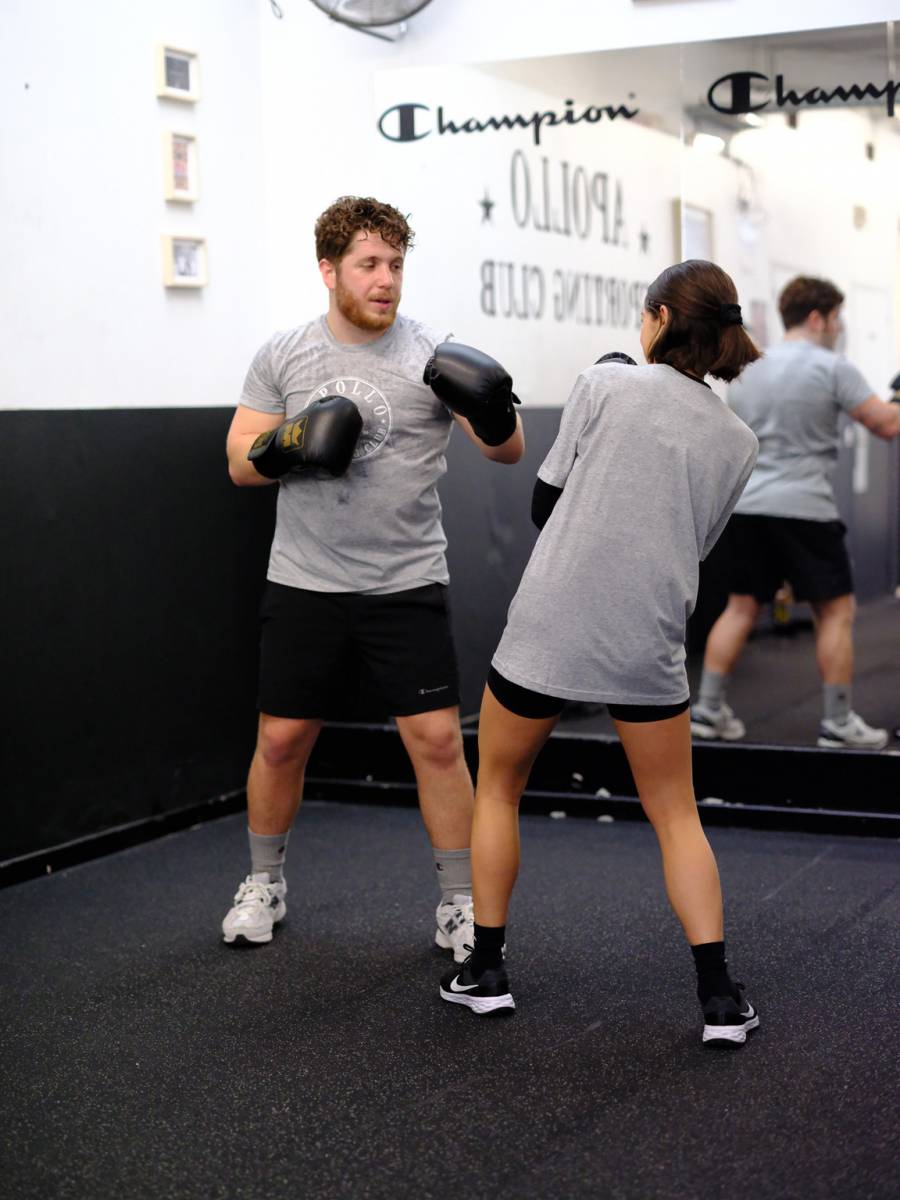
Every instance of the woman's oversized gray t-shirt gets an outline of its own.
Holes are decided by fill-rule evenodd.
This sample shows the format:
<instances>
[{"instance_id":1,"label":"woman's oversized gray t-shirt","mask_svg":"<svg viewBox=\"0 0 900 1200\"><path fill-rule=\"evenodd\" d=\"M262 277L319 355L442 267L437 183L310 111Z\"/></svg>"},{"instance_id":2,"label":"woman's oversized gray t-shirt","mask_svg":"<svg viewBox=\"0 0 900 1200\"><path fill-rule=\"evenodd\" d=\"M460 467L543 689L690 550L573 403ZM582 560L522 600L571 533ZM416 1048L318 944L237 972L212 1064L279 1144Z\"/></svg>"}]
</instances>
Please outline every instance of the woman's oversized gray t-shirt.
<instances>
[{"instance_id":1,"label":"woman's oversized gray t-shirt","mask_svg":"<svg viewBox=\"0 0 900 1200\"><path fill-rule=\"evenodd\" d=\"M493 660L494 667L511 682L546 694L570 699L641 705L680 703L689 696L685 664L685 625L696 601L699 561L708 554L724 527L756 462L757 437L710 389L665 365L633 366L605 363L581 373L564 410L558 435L538 474L543 481L563 491L536 544L510 608L506 628Z\"/></svg>"}]
</instances>

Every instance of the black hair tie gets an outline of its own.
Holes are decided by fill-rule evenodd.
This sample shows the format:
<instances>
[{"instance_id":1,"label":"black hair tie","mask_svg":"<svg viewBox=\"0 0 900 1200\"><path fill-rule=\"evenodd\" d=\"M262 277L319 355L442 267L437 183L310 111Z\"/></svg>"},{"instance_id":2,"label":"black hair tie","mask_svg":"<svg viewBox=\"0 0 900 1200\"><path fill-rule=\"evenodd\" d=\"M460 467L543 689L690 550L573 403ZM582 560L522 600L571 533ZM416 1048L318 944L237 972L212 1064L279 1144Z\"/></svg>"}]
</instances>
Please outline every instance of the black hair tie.
<instances>
[{"instance_id":1,"label":"black hair tie","mask_svg":"<svg viewBox=\"0 0 900 1200\"><path fill-rule=\"evenodd\" d=\"M743 325L741 306L736 303L726 303L720 305L719 312L719 323L724 326L739 325Z\"/></svg>"}]
</instances>

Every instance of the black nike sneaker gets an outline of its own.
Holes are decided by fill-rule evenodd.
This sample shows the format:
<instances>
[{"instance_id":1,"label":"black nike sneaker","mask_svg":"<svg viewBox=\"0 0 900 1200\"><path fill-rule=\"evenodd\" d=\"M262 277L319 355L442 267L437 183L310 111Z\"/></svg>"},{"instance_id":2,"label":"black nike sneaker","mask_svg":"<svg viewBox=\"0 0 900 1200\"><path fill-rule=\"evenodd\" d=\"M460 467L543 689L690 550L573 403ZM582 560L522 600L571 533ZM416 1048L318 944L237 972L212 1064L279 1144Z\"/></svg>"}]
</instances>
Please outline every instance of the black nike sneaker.
<instances>
[{"instance_id":1,"label":"black nike sneaker","mask_svg":"<svg viewBox=\"0 0 900 1200\"><path fill-rule=\"evenodd\" d=\"M485 970L477 979L471 972L471 957L461 965L446 972L441 979L440 990L441 998L449 1002L464 1005L476 1014L493 1016L514 1015L515 1003L511 994L505 967Z\"/></svg>"},{"instance_id":2,"label":"black nike sneaker","mask_svg":"<svg viewBox=\"0 0 900 1200\"><path fill-rule=\"evenodd\" d=\"M753 1005L745 997L743 984L737 983L735 987L737 991L737 998L730 996L712 996L703 1005L704 1024L702 1043L714 1046L738 1046L744 1044L748 1032L759 1027L759 1016Z\"/></svg>"}]
</instances>

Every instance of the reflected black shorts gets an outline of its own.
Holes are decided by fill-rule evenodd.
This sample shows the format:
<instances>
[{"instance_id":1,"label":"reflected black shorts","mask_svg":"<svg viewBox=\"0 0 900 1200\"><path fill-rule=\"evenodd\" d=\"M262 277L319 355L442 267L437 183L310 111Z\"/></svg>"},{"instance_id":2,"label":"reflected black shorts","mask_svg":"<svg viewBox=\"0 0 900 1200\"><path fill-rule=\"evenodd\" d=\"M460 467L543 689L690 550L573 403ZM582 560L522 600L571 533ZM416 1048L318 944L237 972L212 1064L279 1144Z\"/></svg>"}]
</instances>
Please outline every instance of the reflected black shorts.
<instances>
[{"instance_id":1,"label":"reflected black shorts","mask_svg":"<svg viewBox=\"0 0 900 1200\"><path fill-rule=\"evenodd\" d=\"M511 682L491 667L486 684L498 702L514 714L531 719L545 719L561 714L567 700L534 691ZM610 716L615 720L627 722L644 723L668 719L678 715L688 709L690 701L688 699L677 704L645 706L618 704L607 705Z\"/></svg>"},{"instance_id":2,"label":"reflected black shorts","mask_svg":"<svg viewBox=\"0 0 900 1200\"><path fill-rule=\"evenodd\" d=\"M268 582L261 607L262 626L258 708L268 715L295 718L327 718L344 711L348 697L354 698L361 680L378 692L390 716L406 716L459 705L457 665L450 628L446 586L436 583L401 592L379 595L316 592Z\"/></svg>"},{"instance_id":3,"label":"reflected black shorts","mask_svg":"<svg viewBox=\"0 0 900 1200\"><path fill-rule=\"evenodd\" d=\"M725 584L730 593L753 596L760 603L768 603L786 580L790 583L796 600L822 601L853 593L852 571L845 541L846 526L840 521L820 521L740 514L733 514L722 535L722 558Z\"/></svg>"}]
</instances>

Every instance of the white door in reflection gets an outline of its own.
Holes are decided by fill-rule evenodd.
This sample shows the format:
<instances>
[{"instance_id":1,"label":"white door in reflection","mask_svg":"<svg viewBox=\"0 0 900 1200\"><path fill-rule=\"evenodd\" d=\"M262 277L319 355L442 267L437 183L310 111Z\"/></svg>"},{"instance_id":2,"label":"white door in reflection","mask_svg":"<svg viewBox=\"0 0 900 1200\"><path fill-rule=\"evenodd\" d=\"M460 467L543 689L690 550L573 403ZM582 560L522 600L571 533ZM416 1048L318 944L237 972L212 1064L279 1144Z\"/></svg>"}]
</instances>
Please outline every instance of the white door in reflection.
<instances>
[{"instance_id":1,"label":"white door in reflection","mask_svg":"<svg viewBox=\"0 0 900 1200\"><path fill-rule=\"evenodd\" d=\"M892 317L893 309L892 299L887 289L860 284L852 284L849 291L845 317L849 356L871 385L874 393L883 397L887 396L889 382L895 372L893 361ZM869 490L870 469L871 435L861 426L857 424L853 474L853 491L857 496Z\"/></svg>"}]
</instances>

